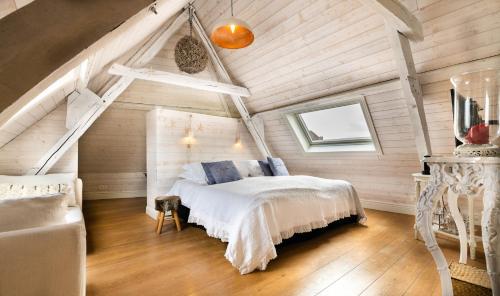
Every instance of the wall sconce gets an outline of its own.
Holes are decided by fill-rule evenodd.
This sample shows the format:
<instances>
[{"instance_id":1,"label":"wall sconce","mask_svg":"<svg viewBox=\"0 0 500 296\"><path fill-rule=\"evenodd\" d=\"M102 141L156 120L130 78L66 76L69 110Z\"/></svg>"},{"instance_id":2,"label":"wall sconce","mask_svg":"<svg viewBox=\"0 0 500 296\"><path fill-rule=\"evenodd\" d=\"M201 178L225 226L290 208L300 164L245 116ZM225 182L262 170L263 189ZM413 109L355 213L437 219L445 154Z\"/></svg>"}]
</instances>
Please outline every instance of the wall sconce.
<instances>
[{"instance_id":1,"label":"wall sconce","mask_svg":"<svg viewBox=\"0 0 500 296\"><path fill-rule=\"evenodd\" d=\"M191 113L189 120L189 126L186 130L186 134L184 138L184 142L187 146L188 149L190 149L193 144L195 144L196 141L193 134L192 125L192 115Z\"/></svg>"},{"instance_id":2,"label":"wall sconce","mask_svg":"<svg viewBox=\"0 0 500 296\"><path fill-rule=\"evenodd\" d=\"M242 148L243 146L240 138L239 137L237 138L236 139L234 146L237 148Z\"/></svg>"},{"instance_id":3,"label":"wall sconce","mask_svg":"<svg viewBox=\"0 0 500 296\"><path fill-rule=\"evenodd\" d=\"M241 120L238 120L236 132L235 143L234 142L234 147L239 149L243 147L241 139L240 128Z\"/></svg>"},{"instance_id":4,"label":"wall sconce","mask_svg":"<svg viewBox=\"0 0 500 296\"><path fill-rule=\"evenodd\" d=\"M192 128L187 129L185 138L184 139L185 144L187 144L187 148L190 149L193 144L195 144L195 140L191 129Z\"/></svg>"}]
</instances>

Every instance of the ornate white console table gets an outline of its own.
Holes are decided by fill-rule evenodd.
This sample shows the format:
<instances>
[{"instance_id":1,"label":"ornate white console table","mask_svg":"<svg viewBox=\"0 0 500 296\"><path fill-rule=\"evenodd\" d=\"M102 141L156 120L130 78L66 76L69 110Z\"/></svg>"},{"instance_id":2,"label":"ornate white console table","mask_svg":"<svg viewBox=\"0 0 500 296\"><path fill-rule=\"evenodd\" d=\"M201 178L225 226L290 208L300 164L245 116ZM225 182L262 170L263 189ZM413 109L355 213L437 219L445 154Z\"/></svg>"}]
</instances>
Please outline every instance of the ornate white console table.
<instances>
[{"instance_id":1,"label":"ornate white console table","mask_svg":"<svg viewBox=\"0 0 500 296\"><path fill-rule=\"evenodd\" d=\"M431 167L431 178L420 196L417 206L417 227L428 249L431 253L436 264L440 276L442 291L442 295L449 296L453 295L453 291L450 273L447 262L436 241L432 226L432 212L434 199L442 195L445 189L448 188L448 202L452 216L455 221L460 237L467 237L465 224L460 214L456 203L459 196L464 196L468 198L472 198L484 190L482 220L482 239L486 257L487 270L491 280L493 295L500 295L500 255L496 256L500 249L500 238L496 236L500 228L500 158L490 157L475 158L461 157L432 157L425 160ZM467 240L461 239L461 253L467 250Z\"/></svg>"},{"instance_id":2,"label":"ornate white console table","mask_svg":"<svg viewBox=\"0 0 500 296\"><path fill-rule=\"evenodd\" d=\"M469 244L470 250L470 256L473 261L476 257L476 247L477 243L476 241L481 239L480 237L476 237L476 233L474 220L474 201L476 197L472 198L468 198L467 202L468 206L467 208L469 220L469 240L467 241L466 232L461 232L462 237L439 229L440 228L434 229L435 233L454 239L460 240L460 258L459 262L463 264L467 264L467 252L466 245ZM416 208L418 204L422 190L426 187L432 175L423 175L421 172L412 174L415 184L416 203ZM458 206L458 195L452 195L452 205L458 207L453 209L454 213L459 213ZM414 238L418 240L418 234L416 217L415 216L414 234ZM437 199L441 199L441 196L434 197L433 214L437 205ZM443 196L448 196L445 192ZM478 193L481 193L481 189Z\"/></svg>"}]
</instances>

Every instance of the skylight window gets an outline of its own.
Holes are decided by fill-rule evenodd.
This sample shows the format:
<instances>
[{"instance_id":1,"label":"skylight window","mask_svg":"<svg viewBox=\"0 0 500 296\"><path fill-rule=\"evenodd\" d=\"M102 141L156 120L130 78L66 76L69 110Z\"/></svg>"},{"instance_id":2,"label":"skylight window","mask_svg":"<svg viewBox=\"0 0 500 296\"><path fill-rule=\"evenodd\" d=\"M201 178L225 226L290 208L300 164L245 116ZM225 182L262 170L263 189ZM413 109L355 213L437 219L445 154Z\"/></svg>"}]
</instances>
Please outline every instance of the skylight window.
<instances>
[{"instance_id":1,"label":"skylight window","mask_svg":"<svg viewBox=\"0 0 500 296\"><path fill-rule=\"evenodd\" d=\"M349 152L358 151L371 152L380 151L380 149L372 122L364 98L355 98L346 100L322 107L310 108L298 108L293 112L286 115L288 121L305 152Z\"/></svg>"}]
</instances>

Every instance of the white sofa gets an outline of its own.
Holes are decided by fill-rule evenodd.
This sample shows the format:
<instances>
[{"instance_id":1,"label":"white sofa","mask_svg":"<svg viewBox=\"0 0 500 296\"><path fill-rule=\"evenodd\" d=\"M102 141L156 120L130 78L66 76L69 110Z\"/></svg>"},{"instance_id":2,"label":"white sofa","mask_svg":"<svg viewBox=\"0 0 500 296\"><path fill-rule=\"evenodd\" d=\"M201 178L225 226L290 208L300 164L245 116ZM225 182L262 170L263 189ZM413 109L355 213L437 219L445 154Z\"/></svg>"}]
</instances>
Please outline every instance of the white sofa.
<instances>
[{"instance_id":1,"label":"white sofa","mask_svg":"<svg viewBox=\"0 0 500 296\"><path fill-rule=\"evenodd\" d=\"M85 295L86 241L86 234L82 210L82 179L75 179L74 189L76 204L64 208L64 222L54 225L0 232L0 295L19 296L43 295L58 296L80 296Z\"/></svg>"}]
</instances>

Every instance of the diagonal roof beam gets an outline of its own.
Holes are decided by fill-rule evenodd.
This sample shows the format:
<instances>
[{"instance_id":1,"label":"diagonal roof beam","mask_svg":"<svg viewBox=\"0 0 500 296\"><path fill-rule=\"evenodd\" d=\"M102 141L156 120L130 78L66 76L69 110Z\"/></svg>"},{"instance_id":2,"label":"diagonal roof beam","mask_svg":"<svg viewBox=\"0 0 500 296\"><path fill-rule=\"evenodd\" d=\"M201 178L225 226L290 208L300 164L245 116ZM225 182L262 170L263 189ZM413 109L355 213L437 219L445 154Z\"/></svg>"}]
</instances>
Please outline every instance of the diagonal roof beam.
<instances>
[{"instance_id":1,"label":"diagonal roof beam","mask_svg":"<svg viewBox=\"0 0 500 296\"><path fill-rule=\"evenodd\" d=\"M241 96L232 94L230 96L237 109L241 116L243 121L248 129L256 144L259 150L264 157L271 156L271 152L266 143L263 133L255 123L249 113L245 105ZM209 54L217 74L224 83L233 84L231 79L224 66L218 56L196 14L197 13L193 13L193 25L201 40L205 46Z\"/></svg>"},{"instance_id":2,"label":"diagonal roof beam","mask_svg":"<svg viewBox=\"0 0 500 296\"><path fill-rule=\"evenodd\" d=\"M359 0L364 4L383 16L389 26L403 34L409 39L413 41L421 41L424 39L422 26L419 20L402 4L397 0Z\"/></svg>"},{"instance_id":3,"label":"diagonal roof beam","mask_svg":"<svg viewBox=\"0 0 500 296\"><path fill-rule=\"evenodd\" d=\"M432 152L424 108L422 91L416 71L409 40L420 41L424 39L422 26L420 22L406 7L396 0L359 0L364 4L370 7L385 18L387 36L391 44L403 92L405 96L410 119L414 133L417 152L420 160L423 160L424 156L431 155Z\"/></svg>"},{"instance_id":4,"label":"diagonal roof beam","mask_svg":"<svg viewBox=\"0 0 500 296\"><path fill-rule=\"evenodd\" d=\"M5 119L4 115L13 114L54 81L61 77L70 69L74 68L87 58L83 52L87 53L89 48L94 48L102 37L114 34L122 29L114 30L124 22L154 2L154 0L132 0L128 1L110 0L77 1L57 0L38 0L31 3L0 20L0 112L0 127Z\"/></svg>"},{"instance_id":5,"label":"diagonal roof beam","mask_svg":"<svg viewBox=\"0 0 500 296\"><path fill-rule=\"evenodd\" d=\"M388 35L396 62L403 92L406 98L407 107L415 138L416 147L420 160L423 160L425 155L431 155L432 153L424 107L421 86L416 71L408 38L401 33L387 26Z\"/></svg>"},{"instance_id":6,"label":"diagonal roof beam","mask_svg":"<svg viewBox=\"0 0 500 296\"><path fill-rule=\"evenodd\" d=\"M0 20L0 131L11 134L13 138L27 127L23 125L23 130L16 130L16 134L11 133L12 126L19 126L18 120L25 120L27 113L35 109L38 104L45 102L49 94L45 91L54 85L69 72L79 67L85 60L89 61L86 73L76 83L76 89L84 89L91 73L94 73L102 67L103 60L107 63L137 44L141 43L153 33L158 31L161 26L188 3L188 0L133 0L129 1L111 0L73 1L61 0L37 0L8 16ZM130 46L123 46L99 59L99 63L95 68L93 57L110 44L116 42L130 31L135 33L131 36L127 36ZM155 1L158 14L151 13L147 5ZM0 146L11 140L2 138ZM50 26L44 27L45 22L50 22ZM59 37L53 40L54 33ZM107 13L112 15L107 18Z\"/></svg>"},{"instance_id":7,"label":"diagonal roof beam","mask_svg":"<svg viewBox=\"0 0 500 296\"><path fill-rule=\"evenodd\" d=\"M63 136L60 139L48 152L43 155L33 168L29 170L28 175L42 175L48 172L57 161L70 149L95 121L114 101L129 85L133 82L134 78L126 77L122 77L108 89L96 104L85 113L71 129ZM151 60L161 49L172 35L173 35L180 29L187 19L186 13L184 10L170 25L163 28L156 34L142 47L136 53L127 64L131 66L142 66ZM86 93L92 92L89 89Z\"/></svg>"}]
</instances>

